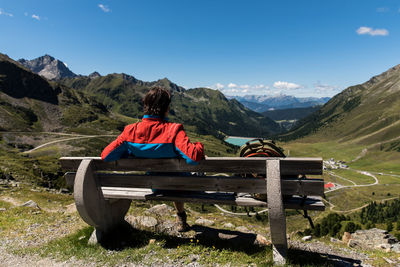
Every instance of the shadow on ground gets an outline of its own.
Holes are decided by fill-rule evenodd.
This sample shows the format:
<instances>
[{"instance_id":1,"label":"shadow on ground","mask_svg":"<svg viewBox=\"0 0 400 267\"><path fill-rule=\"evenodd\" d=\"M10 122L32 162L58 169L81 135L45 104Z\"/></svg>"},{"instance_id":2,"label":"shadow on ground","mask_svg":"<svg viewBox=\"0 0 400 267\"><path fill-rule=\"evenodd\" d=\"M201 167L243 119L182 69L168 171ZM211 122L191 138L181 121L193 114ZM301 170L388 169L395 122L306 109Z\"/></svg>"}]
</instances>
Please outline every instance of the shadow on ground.
<instances>
[{"instance_id":1,"label":"shadow on ground","mask_svg":"<svg viewBox=\"0 0 400 267\"><path fill-rule=\"evenodd\" d=\"M134 228L128 222L108 234L107 236L103 236L99 244L103 247L109 250L114 250L118 251L130 248L138 248L143 247L149 244L150 240L160 241L164 241L164 248L173 248L194 242L199 244L206 247L214 247L221 250L223 249L232 251L243 252L250 256L262 254L270 258L269 263L272 263L272 250L271 245L262 245L256 244L257 235L252 233L246 233L235 231L221 229L217 229L209 227L196 225L192 226L191 231L195 231L195 237L191 237L176 232L172 233L159 233L152 231ZM294 265L301 266L305 265L310 266L348 266L361 265L361 261L355 259L343 257L337 255L320 253L291 248L288 252L288 260L290 265ZM94 232L91 239L93 239Z\"/></svg>"}]
</instances>

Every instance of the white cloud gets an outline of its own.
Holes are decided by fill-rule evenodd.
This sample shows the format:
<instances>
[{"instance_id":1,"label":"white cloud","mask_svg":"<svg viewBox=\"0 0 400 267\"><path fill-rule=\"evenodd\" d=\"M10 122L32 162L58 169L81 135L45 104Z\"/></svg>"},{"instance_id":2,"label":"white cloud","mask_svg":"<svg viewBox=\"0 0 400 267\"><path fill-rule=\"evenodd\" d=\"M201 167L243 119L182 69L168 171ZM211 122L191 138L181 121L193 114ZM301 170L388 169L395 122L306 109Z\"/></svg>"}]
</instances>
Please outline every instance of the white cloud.
<instances>
[{"instance_id":1,"label":"white cloud","mask_svg":"<svg viewBox=\"0 0 400 267\"><path fill-rule=\"evenodd\" d=\"M222 88L226 87L224 85L220 83L217 83L211 87L218 90L224 89Z\"/></svg>"},{"instance_id":2,"label":"white cloud","mask_svg":"<svg viewBox=\"0 0 400 267\"><path fill-rule=\"evenodd\" d=\"M368 27L363 26L359 28L358 27L357 32L356 30L357 34L362 35L367 34L373 36L385 36L389 35L389 34L388 30L384 29L375 29Z\"/></svg>"},{"instance_id":3,"label":"white cloud","mask_svg":"<svg viewBox=\"0 0 400 267\"><path fill-rule=\"evenodd\" d=\"M98 7L103 11L107 13L111 11L108 7L108 6L101 4L99 4Z\"/></svg>"},{"instance_id":4,"label":"white cloud","mask_svg":"<svg viewBox=\"0 0 400 267\"><path fill-rule=\"evenodd\" d=\"M5 15L6 16L13 17L14 15L10 13L6 12L2 9L0 7L0 15Z\"/></svg>"},{"instance_id":5,"label":"white cloud","mask_svg":"<svg viewBox=\"0 0 400 267\"><path fill-rule=\"evenodd\" d=\"M258 84L260 85L256 85L255 84L254 89L265 89L263 88L268 89L268 87L263 84Z\"/></svg>"},{"instance_id":6,"label":"white cloud","mask_svg":"<svg viewBox=\"0 0 400 267\"><path fill-rule=\"evenodd\" d=\"M389 8L387 7L380 7L375 10L380 13L388 12L389 10Z\"/></svg>"},{"instance_id":7,"label":"white cloud","mask_svg":"<svg viewBox=\"0 0 400 267\"><path fill-rule=\"evenodd\" d=\"M233 83L229 83L228 86L228 88L236 88L237 86L237 85Z\"/></svg>"},{"instance_id":8,"label":"white cloud","mask_svg":"<svg viewBox=\"0 0 400 267\"><path fill-rule=\"evenodd\" d=\"M303 86L293 83L282 81L278 81L273 84L273 86L274 88L279 89L288 89L290 90L303 88Z\"/></svg>"},{"instance_id":9,"label":"white cloud","mask_svg":"<svg viewBox=\"0 0 400 267\"><path fill-rule=\"evenodd\" d=\"M250 87L250 86L246 84L247 85L240 85L239 87L242 89L249 89Z\"/></svg>"},{"instance_id":10,"label":"white cloud","mask_svg":"<svg viewBox=\"0 0 400 267\"><path fill-rule=\"evenodd\" d=\"M34 14L31 16L34 20L35 19L39 21L40 20L40 16Z\"/></svg>"},{"instance_id":11,"label":"white cloud","mask_svg":"<svg viewBox=\"0 0 400 267\"><path fill-rule=\"evenodd\" d=\"M322 84L318 82L319 83L314 84L314 86L317 92L320 93L325 93L334 91L338 91L340 88L338 86L334 86L325 84Z\"/></svg>"}]
</instances>

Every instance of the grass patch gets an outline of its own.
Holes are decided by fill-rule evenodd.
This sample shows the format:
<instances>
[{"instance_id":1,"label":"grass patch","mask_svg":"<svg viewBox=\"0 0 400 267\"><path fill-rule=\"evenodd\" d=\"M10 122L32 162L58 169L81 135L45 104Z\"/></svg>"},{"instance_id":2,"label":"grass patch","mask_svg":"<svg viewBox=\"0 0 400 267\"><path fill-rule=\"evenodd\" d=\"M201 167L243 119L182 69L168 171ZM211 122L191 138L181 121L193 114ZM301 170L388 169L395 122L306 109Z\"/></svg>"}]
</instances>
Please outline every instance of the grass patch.
<instances>
[{"instance_id":1,"label":"grass patch","mask_svg":"<svg viewBox=\"0 0 400 267\"><path fill-rule=\"evenodd\" d=\"M400 184L392 185L377 185L365 187L361 187L347 188L338 190L331 193L327 193L327 199L336 206L334 210L349 210L357 208L376 200L381 200L393 197L400 197Z\"/></svg>"},{"instance_id":2,"label":"grass patch","mask_svg":"<svg viewBox=\"0 0 400 267\"><path fill-rule=\"evenodd\" d=\"M256 247L237 249L231 248L219 243L212 244L201 241L190 239L175 237L144 231L135 230L132 233L132 242L122 248L115 250L109 250L99 245L88 245L87 242L93 230L93 227L86 227L64 238L52 241L42 246L31 248L17 249L14 252L20 255L33 254L37 254L43 257L50 257L62 261L68 260L72 257L79 260L83 261L83 263L94 262L98 265L118 265L130 263L138 263L146 265L167 263L174 264L189 264L192 260L192 255L196 255L196 260L205 265L234 263L240 265L245 265L253 263L260 265L271 264L272 253L270 248L262 248ZM156 241L153 243L148 243L152 238Z\"/></svg>"},{"instance_id":3,"label":"grass patch","mask_svg":"<svg viewBox=\"0 0 400 267\"><path fill-rule=\"evenodd\" d=\"M350 180L356 183L357 185L372 184L376 181L370 176L365 175L357 172L357 171L345 169L335 169L337 170L332 170L332 172L340 176Z\"/></svg>"}]
</instances>

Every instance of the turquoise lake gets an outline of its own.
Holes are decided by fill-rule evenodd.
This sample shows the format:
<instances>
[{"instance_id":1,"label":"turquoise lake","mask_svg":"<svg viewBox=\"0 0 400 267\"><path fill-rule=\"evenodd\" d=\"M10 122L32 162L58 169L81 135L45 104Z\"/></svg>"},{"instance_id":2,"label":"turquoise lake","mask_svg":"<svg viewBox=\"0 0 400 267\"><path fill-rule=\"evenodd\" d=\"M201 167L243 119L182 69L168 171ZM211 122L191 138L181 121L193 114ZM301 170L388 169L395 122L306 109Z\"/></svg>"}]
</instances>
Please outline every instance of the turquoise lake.
<instances>
[{"instance_id":1,"label":"turquoise lake","mask_svg":"<svg viewBox=\"0 0 400 267\"><path fill-rule=\"evenodd\" d=\"M236 137L230 136L225 139L225 142L238 146L240 146L244 145L247 141L252 140L255 138L241 137Z\"/></svg>"}]
</instances>

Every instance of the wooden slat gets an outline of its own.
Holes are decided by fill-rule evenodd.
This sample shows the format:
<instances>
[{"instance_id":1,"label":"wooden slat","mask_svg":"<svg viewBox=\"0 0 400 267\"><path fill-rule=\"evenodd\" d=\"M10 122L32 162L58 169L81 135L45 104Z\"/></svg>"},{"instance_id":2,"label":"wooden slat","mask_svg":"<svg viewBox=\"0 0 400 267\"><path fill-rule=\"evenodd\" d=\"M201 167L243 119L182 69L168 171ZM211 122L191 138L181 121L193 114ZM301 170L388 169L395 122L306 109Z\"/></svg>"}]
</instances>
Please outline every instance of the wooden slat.
<instances>
[{"instance_id":1,"label":"wooden slat","mask_svg":"<svg viewBox=\"0 0 400 267\"><path fill-rule=\"evenodd\" d=\"M168 172L218 172L241 173L254 173L265 174L265 162L269 158L251 158L229 157L209 157L201 162L197 165L192 165L186 164L185 160L181 159L141 159L137 158L131 159L122 159L112 162L104 162L98 157L62 157L60 160L61 165L64 170L69 170L73 171L77 169L82 159L94 159L94 163L97 170L130 171L141 170L139 171ZM322 158L281 158L280 161L282 175L314 174L318 175L322 174Z\"/></svg>"},{"instance_id":2,"label":"wooden slat","mask_svg":"<svg viewBox=\"0 0 400 267\"><path fill-rule=\"evenodd\" d=\"M194 193L186 194L184 193L163 195L165 194L155 194L149 189L138 189L130 188L102 187L102 191L105 198L110 199L122 199L145 200L172 201L178 201L200 203L229 205L248 206L253 206L266 207L268 206L267 202L247 197L237 197L229 193L218 193L214 192ZM318 210L324 210L325 207L320 197L309 197L303 202L302 198L298 196L294 196L284 200L284 205L285 209L295 209Z\"/></svg>"},{"instance_id":3,"label":"wooden slat","mask_svg":"<svg viewBox=\"0 0 400 267\"><path fill-rule=\"evenodd\" d=\"M168 190L206 191L236 192L253 193L266 193L266 183L265 179L236 177L216 176L201 177L191 176L157 176L143 175L121 174L98 173L101 186L110 187L141 188L154 188ZM282 195L305 195L322 196L324 193L324 183L322 179L306 179L300 180L296 178L281 179ZM69 172L65 175L68 185L73 186L74 173Z\"/></svg>"}]
</instances>

